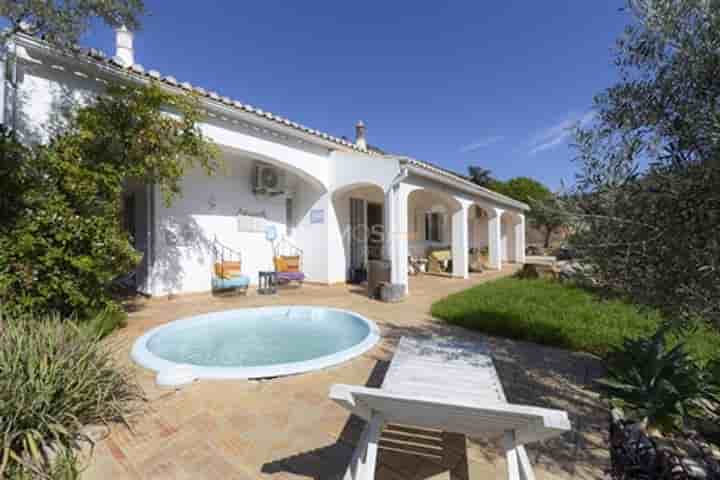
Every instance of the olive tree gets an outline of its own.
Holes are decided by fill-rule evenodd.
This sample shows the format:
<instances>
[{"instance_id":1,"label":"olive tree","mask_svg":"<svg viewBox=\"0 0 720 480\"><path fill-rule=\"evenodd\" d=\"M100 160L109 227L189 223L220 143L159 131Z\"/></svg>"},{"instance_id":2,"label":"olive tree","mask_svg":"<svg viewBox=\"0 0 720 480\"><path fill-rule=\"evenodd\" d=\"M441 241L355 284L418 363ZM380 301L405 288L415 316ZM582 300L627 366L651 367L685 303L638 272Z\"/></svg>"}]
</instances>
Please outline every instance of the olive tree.
<instances>
[{"instance_id":1,"label":"olive tree","mask_svg":"<svg viewBox=\"0 0 720 480\"><path fill-rule=\"evenodd\" d=\"M688 320L702 318L720 326L720 152L720 2L707 0L637 0L629 4L632 21L618 41L615 62L619 71L619 81L594 99L596 119L588 128L578 130L576 135L577 159L580 165L574 197L577 217L575 244L606 287L663 310L672 319Z\"/></svg>"},{"instance_id":2,"label":"olive tree","mask_svg":"<svg viewBox=\"0 0 720 480\"><path fill-rule=\"evenodd\" d=\"M140 18L145 11L144 0L0 0L0 16L5 18L11 24L6 34L11 34L21 31L42 37L47 41L59 47L68 47L77 43L82 35L89 27L92 20L99 19L111 27L127 26L130 30L137 30L140 26Z\"/></svg>"},{"instance_id":3,"label":"olive tree","mask_svg":"<svg viewBox=\"0 0 720 480\"><path fill-rule=\"evenodd\" d=\"M516 177L503 182L497 181L494 186L494 190L531 206L531 210L527 211L527 218L531 225L544 232L544 248L550 247L550 241L553 234L568 224L567 216L558 203L558 198L547 186L536 180L526 177Z\"/></svg>"}]
</instances>

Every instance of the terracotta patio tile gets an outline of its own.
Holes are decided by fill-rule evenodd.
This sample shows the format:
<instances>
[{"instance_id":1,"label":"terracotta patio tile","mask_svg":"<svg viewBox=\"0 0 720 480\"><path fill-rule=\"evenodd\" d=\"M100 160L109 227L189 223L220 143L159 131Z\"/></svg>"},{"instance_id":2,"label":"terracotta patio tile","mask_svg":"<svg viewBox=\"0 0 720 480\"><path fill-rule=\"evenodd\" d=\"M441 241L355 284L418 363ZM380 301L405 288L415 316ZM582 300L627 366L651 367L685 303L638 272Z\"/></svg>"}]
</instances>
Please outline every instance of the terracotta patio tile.
<instances>
[{"instance_id":1,"label":"terracotta patio tile","mask_svg":"<svg viewBox=\"0 0 720 480\"><path fill-rule=\"evenodd\" d=\"M376 321L384 337L376 348L356 359L319 372L260 382L234 381L201 381L175 392L155 388L153 372L138 369L143 387L149 392L149 410L138 419L135 435L116 427L109 438L100 442L83 478L104 480L149 478L198 479L332 479L342 476L364 424L327 398L330 385L337 383L379 386L400 335L456 334L488 342L497 358L497 366L509 396L514 401L568 409L578 431L576 435L555 442L529 448L538 478L600 478L608 457L603 449L604 413L595 394L587 388L598 369L596 360L549 348L483 336L434 321L428 313L433 300L499 275L495 273L481 277L473 276L471 280L413 277L410 300L393 306L370 300L343 286L323 287L308 285L298 290L284 290L276 297L263 297L252 294L248 297L216 298L200 295L147 301L131 315L128 327L117 335L124 344L117 357L129 363L131 342L148 329L175 319L208 312L250 306L303 304L332 306L352 310ZM465 449L461 437L438 434L441 455L429 459L395 452L381 451L377 479L449 478L457 480L505 477L504 459L497 443L468 441Z\"/></svg>"}]
</instances>

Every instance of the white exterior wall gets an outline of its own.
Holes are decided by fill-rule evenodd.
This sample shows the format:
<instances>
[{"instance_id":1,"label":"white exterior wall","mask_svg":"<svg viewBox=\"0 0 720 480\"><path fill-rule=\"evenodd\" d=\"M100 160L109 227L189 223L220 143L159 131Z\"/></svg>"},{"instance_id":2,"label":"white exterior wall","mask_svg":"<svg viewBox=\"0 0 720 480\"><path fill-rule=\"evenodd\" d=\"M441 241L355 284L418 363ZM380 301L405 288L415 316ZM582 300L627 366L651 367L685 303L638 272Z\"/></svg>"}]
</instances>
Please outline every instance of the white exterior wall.
<instances>
[{"instance_id":1,"label":"white exterior wall","mask_svg":"<svg viewBox=\"0 0 720 480\"><path fill-rule=\"evenodd\" d=\"M216 237L229 247L241 251L243 258L243 269L256 283L258 270L272 269L272 248L262 232L238 232L236 216L239 208L266 212L269 223L275 225L281 236L286 232L285 197L257 197L250 190L252 167L256 161L272 164L285 171L294 179L294 227L291 239L303 252L303 265L308 281L325 284L345 281L349 254L349 241L344 234L349 221L349 199L355 190L384 203L386 229L395 239L387 249L402 258L394 269L393 280L407 280L406 263L410 225L419 219L408 217L408 195L415 190L426 189L449 199L440 245L450 246L453 232L469 232L471 246L482 246L483 239L488 238L487 225L470 221L469 228L452 227L452 213L465 201L472 201L473 197L446 184L415 176L405 179L393 196L391 187L401 174L400 160L393 158L341 150L319 139L299 138L297 133L263 119L254 119L249 115L235 117L232 109L219 107L199 128L223 149L229 170L210 178L198 171L190 172L183 182L183 194L169 207L165 207L159 189L154 190L152 257L154 261L150 271L150 293L155 295L209 291L212 272L212 242ZM109 74L87 63L53 58L46 52L36 51L33 58L18 62L18 91L6 92L7 107L16 107L10 118L23 138L30 141L45 141L62 123L63 113L73 106L84 103L105 86L96 80ZM508 258L508 252L520 251L518 246L505 245L503 258ZM313 210L322 212L322 223L312 223ZM422 239L410 247L425 250L429 244ZM173 242L169 231L174 232L179 241ZM418 232L424 236L423 220ZM149 204L143 201L136 204L137 208ZM514 225L507 232L515 232Z\"/></svg>"},{"instance_id":2,"label":"white exterior wall","mask_svg":"<svg viewBox=\"0 0 720 480\"><path fill-rule=\"evenodd\" d=\"M228 173L209 177L199 170L191 171L182 181L182 195L168 207L164 205L160 190L155 188L155 255L151 279L151 294L156 295L210 291L214 259L213 243L216 239L226 246L241 253L243 272L250 276L252 283L257 283L257 273L261 270L273 270L272 245L266 240L264 232L247 232L238 230L237 212L240 207L253 212L265 211L267 223L276 227L280 235L285 235L285 197L257 197L251 192L250 183L253 164L252 160L225 157Z\"/></svg>"},{"instance_id":3,"label":"white exterior wall","mask_svg":"<svg viewBox=\"0 0 720 480\"><path fill-rule=\"evenodd\" d=\"M328 266L332 257L331 248L331 240L329 231L331 227L329 223L334 215L332 213L332 202L328 202L328 193L320 193L310 188L303 188L298 192L297 201L298 208L297 225L293 240L297 246L303 250L303 269L309 281L321 283L329 283L330 274ZM323 211L324 223L312 223L311 218L313 210Z\"/></svg>"},{"instance_id":4,"label":"white exterior wall","mask_svg":"<svg viewBox=\"0 0 720 480\"><path fill-rule=\"evenodd\" d=\"M14 114L9 115L8 121L13 122L20 139L25 142L40 143L47 141L49 137L64 125L64 114L77 105L85 104L91 98L101 91L103 85L93 80L76 75L69 71L55 70L50 70L44 65L27 64L20 62L17 68L18 87L14 93L9 93L7 100L9 104L7 108L14 109Z\"/></svg>"}]
</instances>

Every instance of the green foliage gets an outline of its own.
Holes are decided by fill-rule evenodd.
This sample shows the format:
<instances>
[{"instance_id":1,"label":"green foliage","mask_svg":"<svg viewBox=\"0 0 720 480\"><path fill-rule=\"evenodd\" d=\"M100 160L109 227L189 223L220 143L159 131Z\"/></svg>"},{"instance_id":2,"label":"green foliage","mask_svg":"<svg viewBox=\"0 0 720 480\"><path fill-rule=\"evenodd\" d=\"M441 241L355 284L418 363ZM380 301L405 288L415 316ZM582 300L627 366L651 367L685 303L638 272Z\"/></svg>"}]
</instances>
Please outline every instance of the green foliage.
<instances>
[{"instance_id":1,"label":"green foliage","mask_svg":"<svg viewBox=\"0 0 720 480\"><path fill-rule=\"evenodd\" d=\"M717 233L720 227L720 83L716 81L720 63L720 3L697 0L657 0L650 2L637 0L633 5L636 16L618 43L617 63L621 81L595 98L596 123L577 133L578 159L581 166L575 200L577 219L573 244L586 261L592 264L604 286L630 296L635 300L659 308L675 323L690 324L697 318L705 319L720 329L720 238Z\"/></svg>"},{"instance_id":2,"label":"green foliage","mask_svg":"<svg viewBox=\"0 0 720 480\"><path fill-rule=\"evenodd\" d=\"M22 204L20 200L23 194L25 186L27 182L26 175L26 170L23 168L24 160L28 154L27 149L17 142L14 137L4 126L0 125L0 225L4 225L11 219L22 213Z\"/></svg>"},{"instance_id":3,"label":"green foliage","mask_svg":"<svg viewBox=\"0 0 720 480\"><path fill-rule=\"evenodd\" d=\"M497 182L492 176L492 172L489 170L481 167L475 166L468 167L468 171L471 181L482 187L493 189L493 188Z\"/></svg>"},{"instance_id":4,"label":"green foliage","mask_svg":"<svg viewBox=\"0 0 720 480\"><path fill-rule=\"evenodd\" d=\"M528 177L516 177L504 182L497 182L494 189L497 192L529 205L532 201L541 201L547 199L553 195L549 188L538 181Z\"/></svg>"},{"instance_id":5,"label":"green foliage","mask_svg":"<svg viewBox=\"0 0 720 480\"><path fill-rule=\"evenodd\" d=\"M552 234L559 229L567 225L570 220L559 200L545 185L533 179L526 177L516 177L505 182L495 181L493 190L527 204L531 206L531 210L527 212L528 221L534 226L545 231L545 248L549 247Z\"/></svg>"},{"instance_id":6,"label":"green foliage","mask_svg":"<svg viewBox=\"0 0 720 480\"><path fill-rule=\"evenodd\" d=\"M662 327L652 336L626 340L621 347L613 349L609 357L607 377L600 382L602 388L616 406L628 411L651 429L655 428L667 432L682 428L684 419L705 413L701 407L701 400L708 400L717 402L720 398L710 384L710 372L703 369L688 351L685 341L672 343L668 331Z\"/></svg>"},{"instance_id":7,"label":"green foliage","mask_svg":"<svg viewBox=\"0 0 720 480\"><path fill-rule=\"evenodd\" d=\"M48 465L42 473L31 467L16 463L9 463L2 478L6 478L10 480L34 480L40 478L47 480L76 480L80 479L81 473L80 463L77 454L74 450L60 447L56 452L52 464Z\"/></svg>"},{"instance_id":8,"label":"green foliage","mask_svg":"<svg viewBox=\"0 0 720 480\"><path fill-rule=\"evenodd\" d=\"M565 208L557 197L543 183L528 177L517 177L504 182L493 178L490 170L479 167L468 167L470 178L474 183L502 194L531 206L531 210L527 212L528 220L532 225L545 231L545 248L549 247L552 234L560 228L566 226L570 221Z\"/></svg>"},{"instance_id":9,"label":"green foliage","mask_svg":"<svg viewBox=\"0 0 720 480\"><path fill-rule=\"evenodd\" d=\"M641 308L619 300L606 300L592 292L574 285L546 280L523 280L515 278L507 278L480 285L438 301L432 307L432 315L452 324L494 335L602 355L622 344L625 338L636 338L656 329L662 320L657 312ZM704 359L720 358L720 335L707 329L700 329L688 339L689 347L695 355Z\"/></svg>"},{"instance_id":10,"label":"green foliage","mask_svg":"<svg viewBox=\"0 0 720 480\"><path fill-rule=\"evenodd\" d=\"M130 30L137 30L140 26L139 18L144 14L144 0L84 0L62 1L34 0L3 0L0 4L0 16L5 17L11 24L11 33L23 30L33 35L37 35L58 46L68 47L77 43L82 34L86 32L93 20L99 19L111 27L127 26Z\"/></svg>"},{"instance_id":11,"label":"green foliage","mask_svg":"<svg viewBox=\"0 0 720 480\"><path fill-rule=\"evenodd\" d=\"M130 372L119 365L111 348L71 322L52 317L39 318L6 316L0 320L0 449L0 476L7 474L21 478L73 478L72 452L84 438L82 426L107 424L113 422L126 423L129 415L137 411L143 398L141 392ZM62 461L54 465L49 461L48 452L60 450Z\"/></svg>"},{"instance_id":12,"label":"green foliage","mask_svg":"<svg viewBox=\"0 0 720 480\"><path fill-rule=\"evenodd\" d=\"M527 214L530 220L531 224L545 231L544 247L549 249L552 234L562 228L572 225L572 218L568 214L565 205L565 199L553 194L547 197L538 199L531 199L530 202L531 209Z\"/></svg>"},{"instance_id":13,"label":"green foliage","mask_svg":"<svg viewBox=\"0 0 720 480\"><path fill-rule=\"evenodd\" d=\"M105 338L114 331L127 325L127 315L121 306L116 304L108 304L105 308L88 320L80 325L86 334L100 338Z\"/></svg>"},{"instance_id":14,"label":"green foliage","mask_svg":"<svg viewBox=\"0 0 720 480\"><path fill-rule=\"evenodd\" d=\"M155 85L144 88L112 88L93 103L76 111L65 130L54 137L48 144L23 148L7 133L2 134L2 169L11 174L2 178L0 226L0 302L9 312L38 314L57 312L66 317L89 318L113 304L109 286L112 280L132 270L140 260L120 222L121 195L127 181L138 178L159 186L168 204L180 191L180 182L187 168L198 165L210 173L215 169L216 147L203 137L196 125L200 115L195 98L171 96Z\"/></svg>"}]
</instances>

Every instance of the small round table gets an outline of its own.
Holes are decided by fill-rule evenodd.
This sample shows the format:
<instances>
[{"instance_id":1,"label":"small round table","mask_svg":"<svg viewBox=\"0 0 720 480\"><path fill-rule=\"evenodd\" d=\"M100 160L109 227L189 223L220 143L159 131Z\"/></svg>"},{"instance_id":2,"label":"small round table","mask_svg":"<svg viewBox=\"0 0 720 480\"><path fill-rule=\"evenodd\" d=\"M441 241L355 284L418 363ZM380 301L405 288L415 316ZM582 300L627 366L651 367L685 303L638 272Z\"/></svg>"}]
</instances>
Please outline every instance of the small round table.
<instances>
[{"instance_id":1,"label":"small round table","mask_svg":"<svg viewBox=\"0 0 720 480\"><path fill-rule=\"evenodd\" d=\"M277 279L276 272L272 271L259 271L258 276L259 280L258 289L258 293L262 295L271 295L277 293Z\"/></svg>"}]
</instances>

